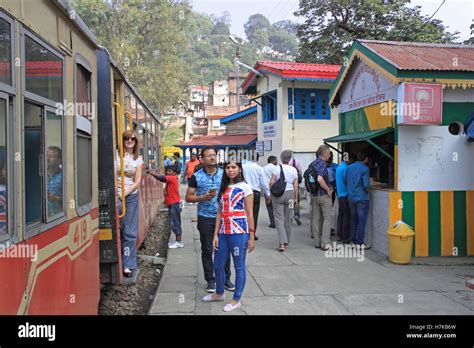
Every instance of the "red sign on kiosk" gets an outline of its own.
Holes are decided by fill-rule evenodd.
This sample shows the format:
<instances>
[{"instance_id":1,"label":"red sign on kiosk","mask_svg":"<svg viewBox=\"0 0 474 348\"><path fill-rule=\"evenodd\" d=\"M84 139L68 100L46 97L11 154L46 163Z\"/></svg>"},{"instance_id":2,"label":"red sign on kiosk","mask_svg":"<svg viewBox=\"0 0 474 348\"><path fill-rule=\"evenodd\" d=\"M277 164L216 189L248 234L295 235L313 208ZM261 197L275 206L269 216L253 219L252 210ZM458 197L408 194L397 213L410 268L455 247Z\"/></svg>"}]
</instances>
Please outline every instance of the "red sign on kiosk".
<instances>
[{"instance_id":1,"label":"red sign on kiosk","mask_svg":"<svg viewBox=\"0 0 474 348\"><path fill-rule=\"evenodd\" d=\"M443 92L441 84L409 83L404 82L399 85L398 90L397 117L397 124L416 125L440 125L442 118L442 108Z\"/></svg>"}]
</instances>

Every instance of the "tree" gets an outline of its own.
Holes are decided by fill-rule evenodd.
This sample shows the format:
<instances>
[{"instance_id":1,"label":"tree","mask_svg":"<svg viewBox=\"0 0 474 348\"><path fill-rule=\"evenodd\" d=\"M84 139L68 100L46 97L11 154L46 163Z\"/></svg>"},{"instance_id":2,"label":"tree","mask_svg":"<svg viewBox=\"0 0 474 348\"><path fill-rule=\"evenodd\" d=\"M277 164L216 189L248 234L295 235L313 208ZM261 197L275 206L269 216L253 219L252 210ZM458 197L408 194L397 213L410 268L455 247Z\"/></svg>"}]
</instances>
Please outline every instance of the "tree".
<instances>
[{"instance_id":1,"label":"tree","mask_svg":"<svg viewBox=\"0 0 474 348\"><path fill-rule=\"evenodd\" d=\"M188 68L181 56L182 51L186 48L186 36L183 30L185 21L190 12L190 7L186 2L170 1L124 0L109 0L105 1L89 0L76 0L73 4L81 17L97 37L98 43L108 48L116 62L125 73L127 77L155 112L159 110L164 111L176 105L183 98L188 80Z\"/></svg>"},{"instance_id":2,"label":"tree","mask_svg":"<svg viewBox=\"0 0 474 348\"><path fill-rule=\"evenodd\" d=\"M341 64L353 40L358 39L371 39L397 41L407 41L441 43L451 42L457 38L458 32L452 33L448 32L440 20L429 20L428 16L421 15L420 6L412 8L407 6L410 0L403 0L391 1L386 4L376 1L344 0L326 0L322 1L306 0L300 0L299 10L294 15L306 18L305 22L298 25L297 34L301 44L298 61Z\"/></svg>"},{"instance_id":3,"label":"tree","mask_svg":"<svg viewBox=\"0 0 474 348\"><path fill-rule=\"evenodd\" d=\"M250 16L246 23L244 25L245 33L249 42L257 48L261 49L266 46L268 46L268 40L269 34L271 30L271 26L270 22L264 15L260 14L255 14Z\"/></svg>"},{"instance_id":4,"label":"tree","mask_svg":"<svg viewBox=\"0 0 474 348\"><path fill-rule=\"evenodd\" d=\"M465 41L464 40L464 44L474 45L474 20L470 27L471 31L471 37Z\"/></svg>"},{"instance_id":5,"label":"tree","mask_svg":"<svg viewBox=\"0 0 474 348\"><path fill-rule=\"evenodd\" d=\"M279 21L272 24L272 28L275 30L280 31L285 31L289 33L294 34L296 37L297 32L297 28L298 24L290 20L281 20L283 21Z\"/></svg>"},{"instance_id":6,"label":"tree","mask_svg":"<svg viewBox=\"0 0 474 348\"><path fill-rule=\"evenodd\" d=\"M283 20L285 21L280 21L273 24L271 30L269 37L269 43L271 48L276 51L283 53L292 55L296 55L298 51L298 41L296 36L297 28L297 24L289 20Z\"/></svg>"}]
</instances>

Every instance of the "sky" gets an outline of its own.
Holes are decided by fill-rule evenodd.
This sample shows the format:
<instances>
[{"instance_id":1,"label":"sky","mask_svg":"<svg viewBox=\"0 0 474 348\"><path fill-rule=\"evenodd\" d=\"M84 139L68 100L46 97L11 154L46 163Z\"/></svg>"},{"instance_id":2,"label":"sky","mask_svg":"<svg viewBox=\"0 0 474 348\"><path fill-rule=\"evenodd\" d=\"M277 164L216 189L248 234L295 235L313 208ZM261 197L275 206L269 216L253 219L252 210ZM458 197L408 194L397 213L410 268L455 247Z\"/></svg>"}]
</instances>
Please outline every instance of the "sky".
<instances>
[{"instance_id":1,"label":"sky","mask_svg":"<svg viewBox=\"0 0 474 348\"><path fill-rule=\"evenodd\" d=\"M196 11L219 16L223 11L228 11L231 16L231 33L241 37L245 39L244 24L252 14L259 13L263 14L269 19L271 23L286 19L297 21L302 21L294 16L293 12L298 9L299 0L192 0L193 9ZM460 40L464 40L470 37L470 26L474 17L474 4L473 0L446 0L442 6L433 18L442 20L445 25L449 27L448 31L460 31ZM420 5L422 14L431 16L441 4L443 0L411 0L412 6Z\"/></svg>"}]
</instances>

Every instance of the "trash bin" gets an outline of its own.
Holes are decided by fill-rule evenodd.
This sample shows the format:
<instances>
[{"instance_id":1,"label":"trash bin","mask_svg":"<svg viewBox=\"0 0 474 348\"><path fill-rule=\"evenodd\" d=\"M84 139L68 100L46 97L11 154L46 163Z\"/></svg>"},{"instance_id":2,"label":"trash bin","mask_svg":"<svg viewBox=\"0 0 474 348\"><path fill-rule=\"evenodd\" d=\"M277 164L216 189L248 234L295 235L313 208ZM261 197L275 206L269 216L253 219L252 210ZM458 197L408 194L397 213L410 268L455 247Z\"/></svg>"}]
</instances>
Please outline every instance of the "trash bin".
<instances>
[{"instance_id":1,"label":"trash bin","mask_svg":"<svg viewBox=\"0 0 474 348\"><path fill-rule=\"evenodd\" d=\"M393 263L402 264L406 264L410 263L411 259L413 243L413 238L415 234L412 228L407 224L399 220L389 227L387 232L389 261Z\"/></svg>"}]
</instances>

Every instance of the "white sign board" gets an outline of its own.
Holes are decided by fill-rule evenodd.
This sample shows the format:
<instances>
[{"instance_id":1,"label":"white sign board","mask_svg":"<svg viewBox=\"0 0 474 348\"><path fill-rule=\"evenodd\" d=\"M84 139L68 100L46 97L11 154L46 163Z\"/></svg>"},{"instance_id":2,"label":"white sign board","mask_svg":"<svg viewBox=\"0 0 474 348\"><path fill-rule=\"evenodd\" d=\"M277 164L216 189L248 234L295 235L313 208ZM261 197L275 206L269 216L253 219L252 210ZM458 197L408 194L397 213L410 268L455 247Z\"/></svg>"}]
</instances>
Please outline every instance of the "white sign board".
<instances>
[{"instance_id":1,"label":"white sign board","mask_svg":"<svg viewBox=\"0 0 474 348\"><path fill-rule=\"evenodd\" d=\"M259 156L263 156L264 154L264 145L263 141L257 141L256 144L256 151Z\"/></svg>"},{"instance_id":2,"label":"white sign board","mask_svg":"<svg viewBox=\"0 0 474 348\"><path fill-rule=\"evenodd\" d=\"M448 126L420 126L416 125L406 126L400 125L398 129L398 190L403 191L435 191L474 190L474 144L467 143L465 134L453 135L449 133Z\"/></svg>"},{"instance_id":3,"label":"white sign board","mask_svg":"<svg viewBox=\"0 0 474 348\"><path fill-rule=\"evenodd\" d=\"M263 137L275 137L276 135L276 126L274 125L264 125L263 130Z\"/></svg>"},{"instance_id":4,"label":"white sign board","mask_svg":"<svg viewBox=\"0 0 474 348\"><path fill-rule=\"evenodd\" d=\"M341 94L341 111L342 113L376 104L393 99L393 100L397 100L397 86L395 85L383 76L377 73L373 68L357 59L357 61L351 66L349 74L342 86L340 96Z\"/></svg>"},{"instance_id":5,"label":"white sign board","mask_svg":"<svg viewBox=\"0 0 474 348\"><path fill-rule=\"evenodd\" d=\"M267 151L272 151L272 140L265 140L264 143L264 150Z\"/></svg>"}]
</instances>

